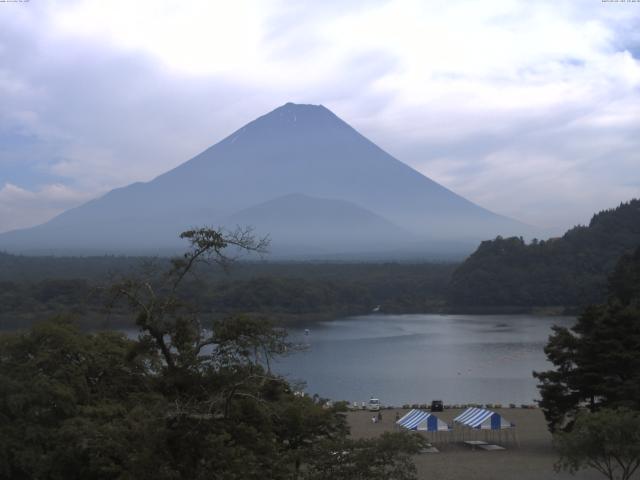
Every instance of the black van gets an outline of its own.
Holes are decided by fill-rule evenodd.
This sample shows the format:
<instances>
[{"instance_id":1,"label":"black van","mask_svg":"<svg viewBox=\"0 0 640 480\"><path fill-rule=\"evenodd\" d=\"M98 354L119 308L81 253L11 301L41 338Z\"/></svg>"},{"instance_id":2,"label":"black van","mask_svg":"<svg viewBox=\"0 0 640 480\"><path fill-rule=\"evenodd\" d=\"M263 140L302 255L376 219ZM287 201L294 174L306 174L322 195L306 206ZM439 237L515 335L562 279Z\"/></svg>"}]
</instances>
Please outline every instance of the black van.
<instances>
[{"instance_id":1,"label":"black van","mask_svg":"<svg viewBox=\"0 0 640 480\"><path fill-rule=\"evenodd\" d=\"M442 412L443 410L443 404L442 400L433 400L431 403L431 412Z\"/></svg>"}]
</instances>

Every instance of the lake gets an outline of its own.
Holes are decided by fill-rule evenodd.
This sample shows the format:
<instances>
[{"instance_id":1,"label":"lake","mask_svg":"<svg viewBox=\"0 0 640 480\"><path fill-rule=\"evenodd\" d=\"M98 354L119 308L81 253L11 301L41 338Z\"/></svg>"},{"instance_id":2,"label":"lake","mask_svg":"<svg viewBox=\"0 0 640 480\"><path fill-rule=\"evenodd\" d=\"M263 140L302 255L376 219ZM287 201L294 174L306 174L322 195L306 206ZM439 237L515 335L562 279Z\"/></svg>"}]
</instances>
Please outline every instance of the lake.
<instances>
[{"instance_id":1,"label":"lake","mask_svg":"<svg viewBox=\"0 0 640 480\"><path fill-rule=\"evenodd\" d=\"M550 365L546 360L543 350L554 324L569 326L575 322L575 318L525 315L386 315L375 314L330 321L289 329L291 342L306 344L306 350L292 354L278 361L274 369L290 380L306 380L306 392L335 400L366 401L372 396L380 398L383 404L427 403L434 399L442 399L446 404L461 403L531 403L539 397L532 371L548 369Z\"/></svg>"}]
</instances>

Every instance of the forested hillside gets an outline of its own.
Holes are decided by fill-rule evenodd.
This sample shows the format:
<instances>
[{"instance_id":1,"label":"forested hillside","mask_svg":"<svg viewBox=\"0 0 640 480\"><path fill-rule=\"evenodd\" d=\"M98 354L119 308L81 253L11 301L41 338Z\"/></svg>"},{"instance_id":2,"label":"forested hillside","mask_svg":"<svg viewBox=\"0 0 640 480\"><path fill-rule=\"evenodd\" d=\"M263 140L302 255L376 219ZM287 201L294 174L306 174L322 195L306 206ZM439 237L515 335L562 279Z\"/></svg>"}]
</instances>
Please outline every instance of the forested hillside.
<instances>
[{"instance_id":1,"label":"forested hillside","mask_svg":"<svg viewBox=\"0 0 640 480\"><path fill-rule=\"evenodd\" d=\"M482 242L478 249L453 273L449 288L448 299L451 305L468 307L515 306L581 306L605 300L607 279L619 258L640 245L640 200L634 199L613 209L600 212L593 216L588 226L577 226L568 231L561 237L542 241L534 240L528 244L521 238L500 238Z\"/></svg>"}]
</instances>

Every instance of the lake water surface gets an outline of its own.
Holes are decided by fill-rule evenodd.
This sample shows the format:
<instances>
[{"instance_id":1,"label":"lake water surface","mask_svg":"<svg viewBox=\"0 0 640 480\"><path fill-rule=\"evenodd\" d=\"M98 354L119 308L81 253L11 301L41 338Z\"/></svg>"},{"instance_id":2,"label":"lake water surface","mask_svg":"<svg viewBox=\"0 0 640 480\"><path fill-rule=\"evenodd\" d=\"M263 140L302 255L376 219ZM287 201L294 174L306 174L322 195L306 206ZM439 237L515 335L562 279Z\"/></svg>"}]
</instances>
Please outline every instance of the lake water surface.
<instances>
[{"instance_id":1,"label":"lake water surface","mask_svg":"<svg viewBox=\"0 0 640 480\"><path fill-rule=\"evenodd\" d=\"M549 369L543 350L553 324L568 326L574 323L574 318L524 315L382 315L376 314L319 323L309 326L309 334L305 336L304 327L289 329L291 341L307 344L307 349L279 360L274 369L289 379L306 381L308 393L336 400L365 401L371 396L379 397L384 404L425 403L441 398L445 403L531 403L539 397L531 371Z\"/></svg>"}]
</instances>

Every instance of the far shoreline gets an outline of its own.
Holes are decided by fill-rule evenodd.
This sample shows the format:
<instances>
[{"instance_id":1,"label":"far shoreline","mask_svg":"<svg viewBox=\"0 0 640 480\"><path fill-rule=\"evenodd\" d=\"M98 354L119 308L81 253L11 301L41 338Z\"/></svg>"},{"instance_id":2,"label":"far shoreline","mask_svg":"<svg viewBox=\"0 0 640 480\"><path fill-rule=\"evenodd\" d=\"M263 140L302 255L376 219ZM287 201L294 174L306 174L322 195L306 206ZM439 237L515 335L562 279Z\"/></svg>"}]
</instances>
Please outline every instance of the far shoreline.
<instances>
[{"instance_id":1,"label":"far shoreline","mask_svg":"<svg viewBox=\"0 0 640 480\"><path fill-rule=\"evenodd\" d=\"M581 313L581 307L503 307L496 308L482 307L469 307L467 308L438 308L419 311L407 310L396 310L374 312L370 311L326 312L295 314L290 313L234 312L209 313L209 318L213 320L238 315L245 315L266 319L276 326L284 328L303 328L321 323L373 315L385 316L402 315L471 315L475 316L506 315L529 315L539 317L575 317ZM57 317L65 317L76 323L83 331L126 330L136 329L135 319L127 314L115 312L110 313L72 308L67 311L46 311L11 313L0 313L0 332L9 332L27 329L41 323Z\"/></svg>"}]
</instances>

